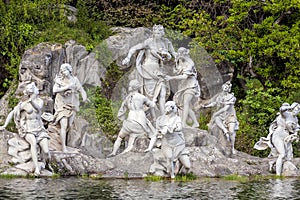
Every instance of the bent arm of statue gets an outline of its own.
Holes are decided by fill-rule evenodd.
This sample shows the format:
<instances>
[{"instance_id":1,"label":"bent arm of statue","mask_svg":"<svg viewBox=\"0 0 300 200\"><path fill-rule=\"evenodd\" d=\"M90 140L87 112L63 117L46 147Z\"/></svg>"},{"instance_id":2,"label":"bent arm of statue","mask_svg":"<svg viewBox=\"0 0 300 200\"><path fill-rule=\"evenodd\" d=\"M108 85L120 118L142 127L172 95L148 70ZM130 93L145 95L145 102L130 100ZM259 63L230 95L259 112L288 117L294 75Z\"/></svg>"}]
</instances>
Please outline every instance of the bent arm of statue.
<instances>
[{"instance_id":1,"label":"bent arm of statue","mask_svg":"<svg viewBox=\"0 0 300 200\"><path fill-rule=\"evenodd\" d=\"M216 102L211 102L211 103L204 105L202 105L203 108L207 108L214 107L216 104Z\"/></svg>"},{"instance_id":2,"label":"bent arm of statue","mask_svg":"<svg viewBox=\"0 0 300 200\"><path fill-rule=\"evenodd\" d=\"M59 84L55 83L53 87L53 92L54 94L66 91L66 90L71 89L73 84L70 84L63 87L62 88Z\"/></svg>"},{"instance_id":3,"label":"bent arm of statue","mask_svg":"<svg viewBox=\"0 0 300 200\"><path fill-rule=\"evenodd\" d=\"M169 40L168 42L168 50L174 58L176 58L178 54L177 53L174 49L174 48L171 42Z\"/></svg>"},{"instance_id":4,"label":"bent arm of statue","mask_svg":"<svg viewBox=\"0 0 300 200\"><path fill-rule=\"evenodd\" d=\"M168 76L168 74L165 78L166 81L173 80L183 80L188 78L188 75L186 74L181 74L183 75L173 76Z\"/></svg>"},{"instance_id":5,"label":"bent arm of statue","mask_svg":"<svg viewBox=\"0 0 300 200\"><path fill-rule=\"evenodd\" d=\"M0 131L4 130L12 119L14 115L14 110L12 110L8 115L3 126L0 126Z\"/></svg>"},{"instance_id":6,"label":"bent arm of statue","mask_svg":"<svg viewBox=\"0 0 300 200\"><path fill-rule=\"evenodd\" d=\"M155 105L156 105L154 101L150 101L147 97L145 100L145 105L147 105L149 107L155 107Z\"/></svg>"},{"instance_id":7,"label":"bent arm of statue","mask_svg":"<svg viewBox=\"0 0 300 200\"><path fill-rule=\"evenodd\" d=\"M33 99L31 96L29 100L30 101L28 101L38 113L40 116L42 111L43 106L43 102L40 98L40 102L36 102L39 100Z\"/></svg>"},{"instance_id":8,"label":"bent arm of statue","mask_svg":"<svg viewBox=\"0 0 300 200\"><path fill-rule=\"evenodd\" d=\"M125 65L129 63L132 56L136 51L143 49L147 46L146 45L145 43L141 43L136 45L132 47L131 47L128 53L126 58L122 61L122 65Z\"/></svg>"}]
</instances>

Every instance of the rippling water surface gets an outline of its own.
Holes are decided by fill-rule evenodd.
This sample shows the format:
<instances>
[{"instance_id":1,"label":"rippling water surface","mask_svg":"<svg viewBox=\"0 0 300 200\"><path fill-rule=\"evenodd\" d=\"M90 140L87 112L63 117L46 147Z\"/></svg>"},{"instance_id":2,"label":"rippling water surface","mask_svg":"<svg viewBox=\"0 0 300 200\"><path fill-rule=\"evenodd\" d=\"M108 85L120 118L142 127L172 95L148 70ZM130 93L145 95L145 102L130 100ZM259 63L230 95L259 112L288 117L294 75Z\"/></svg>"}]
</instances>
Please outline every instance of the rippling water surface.
<instances>
[{"instance_id":1,"label":"rippling water surface","mask_svg":"<svg viewBox=\"0 0 300 200\"><path fill-rule=\"evenodd\" d=\"M225 200L228 199L300 199L300 180L296 179L273 179L256 182L249 182L243 183L235 181L229 181L217 179L201 179L194 181L184 182L170 181L164 181L154 182L142 180L122 180L118 179L112 180L101 180L85 179L72 177L70 178L63 178L53 179L49 178L31 179L0 179L0 199L78 199L139 199L143 200L152 199L221 199Z\"/></svg>"}]
</instances>

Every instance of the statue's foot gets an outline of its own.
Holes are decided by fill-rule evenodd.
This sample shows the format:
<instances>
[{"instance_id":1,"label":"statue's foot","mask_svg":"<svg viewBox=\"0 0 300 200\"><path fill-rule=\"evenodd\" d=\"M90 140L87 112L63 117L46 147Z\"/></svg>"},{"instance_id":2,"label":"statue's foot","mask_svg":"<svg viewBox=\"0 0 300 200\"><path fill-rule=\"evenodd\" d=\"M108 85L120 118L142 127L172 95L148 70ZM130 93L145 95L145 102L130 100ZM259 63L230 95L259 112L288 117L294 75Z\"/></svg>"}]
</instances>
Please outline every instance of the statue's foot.
<instances>
[{"instance_id":1,"label":"statue's foot","mask_svg":"<svg viewBox=\"0 0 300 200\"><path fill-rule=\"evenodd\" d=\"M145 153L148 152L152 151L151 150L151 148L146 148L148 149L144 150Z\"/></svg>"},{"instance_id":2,"label":"statue's foot","mask_svg":"<svg viewBox=\"0 0 300 200\"><path fill-rule=\"evenodd\" d=\"M129 152L130 150L125 149L121 154L124 154Z\"/></svg>"},{"instance_id":3,"label":"statue's foot","mask_svg":"<svg viewBox=\"0 0 300 200\"><path fill-rule=\"evenodd\" d=\"M34 172L35 177L36 176L40 176L41 173L40 172L39 168L36 168Z\"/></svg>"},{"instance_id":4,"label":"statue's foot","mask_svg":"<svg viewBox=\"0 0 300 200\"><path fill-rule=\"evenodd\" d=\"M113 153L111 153L107 155L108 158L111 157L115 156L117 154Z\"/></svg>"},{"instance_id":5,"label":"statue's foot","mask_svg":"<svg viewBox=\"0 0 300 200\"><path fill-rule=\"evenodd\" d=\"M182 126L184 128L189 128L189 126L185 123L183 123Z\"/></svg>"},{"instance_id":6,"label":"statue's foot","mask_svg":"<svg viewBox=\"0 0 300 200\"><path fill-rule=\"evenodd\" d=\"M236 150L234 149L232 149L232 154L235 155L236 154Z\"/></svg>"},{"instance_id":7,"label":"statue's foot","mask_svg":"<svg viewBox=\"0 0 300 200\"><path fill-rule=\"evenodd\" d=\"M173 173L171 176L171 179L175 179L175 175Z\"/></svg>"},{"instance_id":8,"label":"statue's foot","mask_svg":"<svg viewBox=\"0 0 300 200\"><path fill-rule=\"evenodd\" d=\"M198 128L199 127L199 123L197 122L195 122L192 126L192 128Z\"/></svg>"},{"instance_id":9,"label":"statue's foot","mask_svg":"<svg viewBox=\"0 0 300 200\"><path fill-rule=\"evenodd\" d=\"M62 151L64 153L68 153L69 151L68 152L67 148L63 148Z\"/></svg>"}]
</instances>

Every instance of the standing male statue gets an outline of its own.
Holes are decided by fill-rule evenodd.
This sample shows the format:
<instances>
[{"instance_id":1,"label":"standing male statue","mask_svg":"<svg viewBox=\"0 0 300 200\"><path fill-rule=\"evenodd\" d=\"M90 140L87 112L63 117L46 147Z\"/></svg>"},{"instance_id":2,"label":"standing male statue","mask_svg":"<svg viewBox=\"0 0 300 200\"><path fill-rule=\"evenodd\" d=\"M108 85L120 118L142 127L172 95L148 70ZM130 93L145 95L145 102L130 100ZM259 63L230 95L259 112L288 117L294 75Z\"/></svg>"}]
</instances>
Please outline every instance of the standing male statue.
<instances>
[{"instance_id":1,"label":"standing male statue","mask_svg":"<svg viewBox=\"0 0 300 200\"><path fill-rule=\"evenodd\" d=\"M70 129L73 124L75 117L77 111L79 111L79 94L81 94L83 101L87 101L87 95L80 82L77 77L73 75L72 71L72 67L69 63L65 63L61 65L59 73L56 77L54 81L53 92L56 95L55 100L54 108L55 108L54 120L54 124L59 123L61 128L60 134L62 147L62 152L68 152L66 145L66 139L67 133Z\"/></svg>"}]
</instances>

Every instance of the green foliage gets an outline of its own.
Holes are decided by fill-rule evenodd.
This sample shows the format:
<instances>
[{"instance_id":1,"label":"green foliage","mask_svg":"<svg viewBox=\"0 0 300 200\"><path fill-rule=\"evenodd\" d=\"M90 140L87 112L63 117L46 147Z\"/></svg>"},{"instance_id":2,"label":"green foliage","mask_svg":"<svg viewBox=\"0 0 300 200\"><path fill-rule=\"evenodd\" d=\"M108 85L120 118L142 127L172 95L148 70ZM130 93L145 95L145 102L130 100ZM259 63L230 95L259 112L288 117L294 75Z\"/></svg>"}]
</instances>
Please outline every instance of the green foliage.
<instances>
[{"instance_id":1,"label":"green foliage","mask_svg":"<svg viewBox=\"0 0 300 200\"><path fill-rule=\"evenodd\" d=\"M269 126L275 119L281 105L285 101L278 95L280 92L280 90L275 88L271 88L265 91L263 87L258 80L252 79L247 81L248 90L247 90L245 98L239 101L239 105L243 105L237 109L237 116L240 122L239 126L239 130L237 133L237 141L236 145L239 150L249 153L264 156L268 156L268 151L256 151L252 148L256 142L259 141L260 137L264 137L268 135Z\"/></svg>"},{"instance_id":2,"label":"green foliage","mask_svg":"<svg viewBox=\"0 0 300 200\"><path fill-rule=\"evenodd\" d=\"M179 174L175 176L175 180L178 181L185 182L195 180L197 179L197 176L192 173L189 173L185 174Z\"/></svg>"},{"instance_id":3,"label":"green foliage","mask_svg":"<svg viewBox=\"0 0 300 200\"><path fill-rule=\"evenodd\" d=\"M96 99L95 103L96 109L96 113L99 125L104 132L111 136L117 135L119 128L117 125L116 119L115 119L112 111L111 102L103 96L102 95L99 91L96 94Z\"/></svg>"},{"instance_id":4,"label":"green foliage","mask_svg":"<svg viewBox=\"0 0 300 200\"><path fill-rule=\"evenodd\" d=\"M148 175L144 177L144 180L147 181L155 182L163 180L163 177L161 176Z\"/></svg>"},{"instance_id":5,"label":"green foliage","mask_svg":"<svg viewBox=\"0 0 300 200\"><path fill-rule=\"evenodd\" d=\"M249 177L238 175L234 174L232 175L224 176L220 177L225 180L235 181L242 182L247 182L249 181Z\"/></svg>"},{"instance_id":6,"label":"green foliage","mask_svg":"<svg viewBox=\"0 0 300 200\"><path fill-rule=\"evenodd\" d=\"M179 174L175 176L175 181L187 182L188 181L196 180L198 178L192 173L188 173L186 174ZM145 178L144 176L144 180L154 182L165 180L170 179L162 176L147 175Z\"/></svg>"},{"instance_id":7,"label":"green foliage","mask_svg":"<svg viewBox=\"0 0 300 200\"><path fill-rule=\"evenodd\" d=\"M86 4L82 1L77 1L77 6L79 10L76 24L67 20L67 15L71 12L67 6L73 1L65 0L26 0L22 1L12 0L6 5L2 0L0 3L0 58L1 66L6 67L0 71L6 74L6 79L0 79L0 85L5 86L0 91L1 96L12 79L17 79L18 75L18 68L22 55L26 49L43 42L60 43L64 44L67 40L75 40L79 43L87 47L87 50L91 50L101 42L105 38L109 36L110 32L106 24L102 21L95 19L96 16L90 15Z\"/></svg>"},{"instance_id":8,"label":"green foliage","mask_svg":"<svg viewBox=\"0 0 300 200\"><path fill-rule=\"evenodd\" d=\"M101 129L108 136L112 139L118 132L119 128L117 125L117 121L114 117L111 104L111 101L104 97L99 87L95 87L97 88L91 88L87 89L87 93L89 100L89 102L84 103L81 108L79 112L80 117L81 116L85 119L91 124L94 129L93 132L99 132Z\"/></svg>"},{"instance_id":9,"label":"green foliage","mask_svg":"<svg viewBox=\"0 0 300 200\"><path fill-rule=\"evenodd\" d=\"M21 178L26 176L15 175L13 174L0 174L0 179L8 179Z\"/></svg>"},{"instance_id":10,"label":"green foliage","mask_svg":"<svg viewBox=\"0 0 300 200\"><path fill-rule=\"evenodd\" d=\"M107 70L105 78L105 80L102 80L102 86L101 93L108 99L110 99L112 94L112 92L114 88L119 80L125 73L127 71L121 71L117 65L115 64L117 63L112 63L105 69Z\"/></svg>"}]
</instances>

